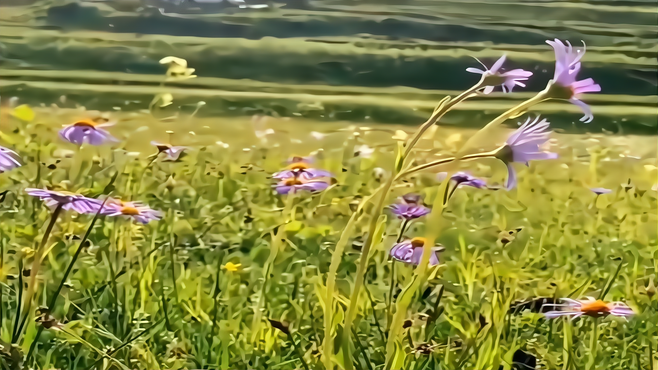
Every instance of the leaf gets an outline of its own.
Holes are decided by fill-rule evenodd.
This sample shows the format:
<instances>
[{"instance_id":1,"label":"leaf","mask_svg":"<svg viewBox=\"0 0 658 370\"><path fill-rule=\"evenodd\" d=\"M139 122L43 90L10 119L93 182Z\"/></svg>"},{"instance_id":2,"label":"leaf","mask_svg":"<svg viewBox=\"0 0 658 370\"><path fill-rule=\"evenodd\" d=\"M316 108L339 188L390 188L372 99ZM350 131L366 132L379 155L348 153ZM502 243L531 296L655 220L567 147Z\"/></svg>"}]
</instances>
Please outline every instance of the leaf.
<instances>
[{"instance_id":1,"label":"leaf","mask_svg":"<svg viewBox=\"0 0 658 370\"><path fill-rule=\"evenodd\" d=\"M300 221L293 221L285 225L285 230L287 231L296 232L302 229L303 225L304 224Z\"/></svg>"},{"instance_id":2,"label":"leaf","mask_svg":"<svg viewBox=\"0 0 658 370\"><path fill-rule=\"evenodd\" d=\"M21 120L22 121L27 122L31 122L35 117L35 113L28 105L24 104L14 108L14 109L11 113L12 116Z\"/></svg>"}]
</instances>

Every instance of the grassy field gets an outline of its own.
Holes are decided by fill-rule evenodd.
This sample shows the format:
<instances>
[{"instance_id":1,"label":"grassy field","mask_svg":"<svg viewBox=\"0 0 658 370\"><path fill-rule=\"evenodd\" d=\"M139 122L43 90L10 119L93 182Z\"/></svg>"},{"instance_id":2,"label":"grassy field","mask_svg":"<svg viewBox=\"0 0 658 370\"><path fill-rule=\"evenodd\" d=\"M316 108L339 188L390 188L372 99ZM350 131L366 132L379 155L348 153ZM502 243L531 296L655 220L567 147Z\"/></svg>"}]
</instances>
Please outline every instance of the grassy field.
<instances>
[{"instance_id":1,"label":"grassy field","mask_svg":"<svg viewBox=\"0 0 658 370\"><path fill-rule=\"evenodd\" d=\"M120 121L111 131L121 142L108 146L74 146L55 135L61 125L101 113L52 108L36 109L33 119L22 110L3 109L2 138L5 145L19 153L25 165L0 175L3 196L1 205L2 359L5 368L17 369L33 346L27 366L45 369L154 369L158 368L277 369L323 368L321 357L325 326L326 282L339 238L347 238L345 252L337 257L333 318L329 321L335 341L335 363L345 367L342 348L343 325L374 203L359 207L350 234L344 231L359 202L379 188L391 173L397 143L405 136L400 126L368 127L337 123L320 127L311 121L255 117L251 120L178 118L164 123L146 114L114 115ZM518 188L511 191L462 187L453 194L438 225L417 218L406 231L404 237L422 236L430 229L440 232L438 240L446 248L402 315L404 324L395 342L395 367L408 369L511 368L514 353L519 349L536 357L540 368L585 369L656 369L656 329L656 143L653 137L554 134L549 147L560 155L558 160L532 162L529 168L520 171ZM357 369L383 369L391 320L391 303L414 278L414 267L396 261L397 272L391 288L392 261L387 253L398 237L401 222L385 210L367 261L364 287L357 297L351 356ZM164 213L162 220L143 225L125 218L99 217L83 246L79 245L94 216L67 211L61 214L49 236L33 307L47 307L60 283L65 283L53 308L29 314L23 333L16 334L18 304L23 300L35 252L53 212L25 193L26 186L67 190L102 199L107 194L126 200L139 200ZM636 313L631 319L586 317L574 320L546 320L536 306L518 304L539 297L601 297L609 301L624 300ZM271 174L283 168L288 157L316 153L314 166L333 172L336 183L321 193L300 192L294 198L273 193ZM438 128L421 138L413 162L420 163L455 152L475 131ZM395 182L385 204L408 192L419 192L429 206L439 190L435 169ZM459 164L494 185L504 183L505 166L493 158ZM189 147L179 162L151 161L157 149L146 144L148 138ZM482 149L490 149L504 141L510 130L495 130ZM501 243L500 231L518 230L508 243ZM81 252L65 282L64 273L78 248ZM592 187L610 188L612 193L596 196Z\"/></svg>"}]
</instances>

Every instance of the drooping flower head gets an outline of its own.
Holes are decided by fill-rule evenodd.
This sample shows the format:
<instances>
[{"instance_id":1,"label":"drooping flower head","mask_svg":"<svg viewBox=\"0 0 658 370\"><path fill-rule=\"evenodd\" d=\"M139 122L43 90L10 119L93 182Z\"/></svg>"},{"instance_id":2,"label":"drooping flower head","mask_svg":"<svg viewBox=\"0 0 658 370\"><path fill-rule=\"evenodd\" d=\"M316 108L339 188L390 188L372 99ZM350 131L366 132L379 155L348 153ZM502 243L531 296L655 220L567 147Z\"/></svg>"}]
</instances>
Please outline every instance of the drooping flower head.
<instances>
[{"instance_id":1,"label":"drooping flower head","mask_svg":"<svg viewBox=\"0 0 658 370\"><path fill-rule=\"evenodd\" d=\"M143 224L146 224L151 221L159 220L163 217L161 211L154 210L140 202L124 202L117 199L107 200L106 206L103 211L103 214L110 216L124 216L129 217Z\"/></svg>"},{"instance_id":2,"label":"drooping flower head","mask_svg":"<svg viewBox=\"0 0 658 370\"><path fill-rule=\"evenodd\" d=\"M163 153L166 155L164 161L177 161L183 153L187 148L182 146L173 146L169 144L152 141L151 144L155 146L159 150L158 154Z\"/></svg>"},{"instance_id":3,"label":"drooping flower head","mask_svg":"<svg viewBox=\"0 0 658 370\"><path fill-rule=\"evenodd\" d=\"M271 176L275 179L286 179L300 176L302 174L308 178L330 178L334 176L330 172L320 169L312 168L313 158L305 157L294 157L289 160L286 169L275 173Z\"/></svg>"},{"instance_id":4,"label":"drooping flower head","mask_svg":"<svg viewBox=\"0 0 658 370\"><path fill-rule=\"evenodd\" d=\"M506 164L508 171L508 175L506 187L509 191L517 185L516 173L512 165L513 162L523 163L527 166L529 161L534 160L538 160L553 159L557 158L557 154L543 151L539 147L548 141L550 135L549 126L549 122L545 119L540 120L539 116L533 120L529 118L515 131L510 135L505 144L498 152L496 157Z\"/></svg>"},{"instance_id":5,"label":"drooping flower head","mask_svg":"<svg viewBox=\"0 0 658 370\"><path fill-rule=\"evenodd\" d=\"M552 305L550 304L544 305L559 308L559 310L546 312L545 317L549 319L556 318L564 316L573 318L585 315L587 316L598 317L611 315L616 316L627 317L631 316L635 313L629 306L622 302L606 302L589 297L584 300L576 300L568 298L562 298L563 304L558 304Z\"/></svg>"},{"instance_id":6,"label":"drooping flower head","mask_svg":"<svg viewBox=\"0 0 658 370\"><path fill-rule=\"evenodd\" d=\"M26 188L26 193L29 195L40 198L49 207L55 207L61 205L64 210L73 210L81 214L98 212L102 203L96 199L88 198L82 195L63 191L57 191L42 189L30 188Z\"/></svg>"},{"instance_id":7,"label":"drooping flower head","mask_svg":"<svg viewBox=\"0 0 658 370\"><path fill-rule=\"evenodd\" d=\"M86 143L96 146L111 142L119 141L108 132L102 128L114 125L114 123L112 122L99 123L89 119L85 119L76 122L63 128L59 133L61 138L74 144L79 145Z\"/></svg>"},{"instance_id":8,"label":"drooping flower head","mask_svg":"<svg viewBox=\"0 0 658 370\"><path fill-rule=\"evenodd\" d=\"M398 198L398 202L395 203L389 206L393 214L395 214L398 218L406 220L410 220L418 218L426 215L430 213L430 209L424 206L421 202L420 195L414 193L410 193Z\"/></svg>"},{"instance_id":9,"label":"drooping flower head","mask_svg":"<svg viewBox=\"0 0 658 370\"><path fill-rule=\"evenodd\" d=\"M475 177L466 172L457 172L451 176L451 180L455 182L458 187L464 186L468 186L480 189L488 187L485 180ZM437 180L442 181L446 179L447 173L445 172L441 172L437 174Z\"/></svg>"},{"instance_id":10,"label":"drooping flower head","mask_svg":"<svg viewBox=\"0 0 658 370\"><path fill-rule=\"evenodd\" d=\"M19 159L19 155L12 150L0 146L0 173L8 171L21 166L22 165Z\"/></svg>"},{"instance_id":11,"label":"drooping flower head","mask_svg":"<svg viewBox=\"0 0 658 370\"><path fill-rule=\"evenodd\" d=\"M328 188L330 184L323 178L318 178L310 177L305 174L300 174L300 175L284 179L273 185L278 194L284 194L295 193L298 191L305 191L316 192L324 190Z\"/></svg>"},{"instance_id":12,"label":"drooping flower head","mask_svg":"<svg viewBox=\"0 0 658 370\"><path fill-rule=\"evenodd\" d=\"M597 188L591 188L590 190L593 192L597 195L609 194L613 191L610 189L599 187Z\"/></svg>"},{"instance_id":13,"label":"drooping flower head","mask_svg":"<svg viewBox=\"0 0 658 370\"><path fill-rule=\"evenodd\" d=\"M520 81L525 81L534 73L520 69L515 69L510 71L504 72L501 71L501 67L506 59L506 55L503 55L494 63L490 70L485 65L477 59L484 68L484 70L470 67L465 70L469 72L480 74L486 76L483 82L486 86L483 91L484 94L488 94L492 92L495 86L501 85L504 93L511 92L514 87L517 86L525 87L526 85Z\"/></svg>"},{"instance_id":14,"label":"drooping flower head","mask_svg":"<svg viewBox=\"0 0 658 370\"><path fill-rule=\"evenodd\" d=\"M575 49L571 45L567 40L566 44L557 38L552 41L548 39L546 42L554 49L556 62L554 75L550 92L555 98L568 100L582 109L584 116L579 120L585 123L589 123L593 120L593 116L590 107L580 99L581 94L585 93L600 92L602 88L590 78L578 81L576 79L581 67L580 61L584 55L586 47L583 41L583 50Z\"/></svg>"},{"instance_id":15,"label":"drooping flower head","mask_svg":"<svg viewBox=\"0 0 658 370\"><path fill-rule=\"evenodd\" d=\"M426 242L426 239L421 237L415 237L415 238L403 241L394 245L390 252L391 257L399 261L415 265L419 265L421 261L424 246ZM442 246L433 246L431 252L429 262L429 266L435 266L439 264L438 252L445 250Z\"/></svg>"}]
</instances>

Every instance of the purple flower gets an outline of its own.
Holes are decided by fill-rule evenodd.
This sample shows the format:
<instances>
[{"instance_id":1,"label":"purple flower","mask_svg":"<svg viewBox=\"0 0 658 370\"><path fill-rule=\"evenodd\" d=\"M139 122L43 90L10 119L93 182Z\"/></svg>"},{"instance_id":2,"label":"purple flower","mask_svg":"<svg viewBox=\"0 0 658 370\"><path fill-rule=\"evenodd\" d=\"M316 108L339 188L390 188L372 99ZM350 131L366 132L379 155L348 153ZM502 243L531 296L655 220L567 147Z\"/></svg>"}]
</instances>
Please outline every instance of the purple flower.
<instances>
[{"instance_id":1,"label":"purple flower","mask_svg":"<svg viewBox=\"0 0 658 370\"><path fill-rule=\"evenodd\" d=\"M316 192L324 190L328 188L330 184L322 179L312 178L305 175L300 176L287 178L282 180L274 185L275 189L278 194L285 194L294 193L298 191L303 190L312 192Z\"/></svg>"},{"instance_id":2,"label":"purple flower","mask_svg":"<svg viewBox=\"0 0 658 370\"><path fill-rule=\"evenodd\" d=\"M125 216L130 217L143 224L146 224L151 221L162 219L162 214L160 211L154 210L147 206L139 202L123 202L117 199L107 200L105 209L103 210L103 214L110 216Z\"/></svg>"},{"instance_id":3,"label":"purple flower","mask_svg":"<svg viewBox=\"0 0 658 370\"><path fill-rule=\"evenodd\" d=\"M87 213L96 213L102 204L96 199L92 199L78 194L62 191L57 191L42 189L30 188L26 188L26 193L31 196L38 197L49 207L54 207L61 205L62 209L75 211L82 214Z\"/></svg>"},{"instance_id":4,"label":"purple flower","mask_svg":"<svg viewBox=\"0 0 658 370\"><path fill-rule=\"evenodd\" d=\"M607 194L611 193L613 191L610 189L600 187L598 188L591 188L590 190L596 194L598 195Z\"/></svg>"},{"instance_id":5,"label":"purple flower","mask_svg":"<svg viewBox=\"0 0 658 370\"><path fill-rule=\"evenodd\" d=\"M485 70L470 67L465 70L469 72L480 74L486 76L483 82L486 86L483 92L485 94L489 94L494 90L494 86L501 85L504 93L512 92L513 87L518 86L525 87L526 85L521 81L525 81L534 73L520 69L516 69L505 72L500 72L501 67L506 59L506 55L502 55L493 65L490 70L481 62L476 58L485 69Z\"/></svg>"},{"instance_id":6,"label":"purple flower","mask_svg":"<svg viewBox=\"0 0 658 370\"><path fill-rule=\"evenodd\" d=\"M22 165L19 160L19 155L12 150L0 146L0 173L8 171L21 166Z\"/></svg>"},{"instance_id":7,"label":"purple flower","mask_svg":"<svg viewBox=\"0 0 658 370\"><path fill-rule=\"evenodd\" d=\"M450 179L455 182L459 187L464 186L469 186L474 187L480 189L487 188L487 184L486 184L485 180L475 177L466 172L456 172ZM437 180L442 181L446 178L447 174L446 172L441 172L437 174Z\"/></svg>"},{"instance_id":8,"label":"purple flower","mask_svg":"<svg viewBox=\"0 0 658 370\"><path fill-rule=\"evenodd\" d=\"M423 251L423 247L426 242L425 238L416 237L412 239L403 241L394 245L390 252L391 257L399 261L415 265L419 265L421 261ZM430 256L429 265L431 266L435 266L439 264L438 252L442 251L446 248L439 246L432 247L432 252Z\"/></svg>"},{"instance_id":9,"label":"purple flower","mask_svg":"<svg viewBox=\"0 0 658 370\"><path fill-rule=\"evenodd\" d=\"M104 144L108 142L114 142L119 141L113 137L110 133L103 129L103 127L108 127L113 125L114 123L109 122L100 124L91 120L81 120L63 128L59 133L63 139L80 146L86 142L92 145L96 146Z\"/></svg>"},{"instance_id":10,"label":"purple flower","mask_svg":"<svg viewBox=\"0 0 658 370\"><path fill-rule=\"evenodd\" d=\"M405 195L398 199L398 202L389 206L393 214L395 214L398 218L402 219L409 220L415 219L426 215L430 213L430 209L426 207L420 203L420 196L417 194L411 193Z\"/></svg>"},{"instance_id":11,"label":"purple flower","mask_svg":"<svg viewBox=\"0 0 658 370\"><path fill-rule=\"evenodd\" d=\"M324 177L329 178L333 177L333 174L325 170L317 169L311 167L312 159L307 157L308 158L300 157L294 157L288 161L289 163L285 170L274 173L272 177L275 179L286 179L300 176L302 174L309 178L320 178Z\"/></svg>"},{"instance_id":12,"label":"purple flower","mask_svg":"<svg viewBox=\"0 0 658 370\"><path fill-rule=\"evenodd\" d=\"M563 304L547 304L543 306L552 306L560 309L559 310L546 312L544 317L551 319L564 316L573 318L583 316L583 315L595 317L606 316L610 315L617 316L626 317L634 315L634 311L629 306L622 302L606 302L589 297L584 300L576 300L568 298L562 298Z\"/></svg>"},{"instance_id":13,"label":"purple flower","mask_svg":"<svg viewBox=\"0 0 658 370\"><path fill-rule=\"evenodd\" d=\"M182 146L173 146L169 144L152 141L151 144L157 147L159 154L164 152L166 156L164 160L167 161L177 161L179 158L187 148Z\"/></svg>"},{"instance_id":14,"label":"purple flower","mask_svg":"<svg viewBox=\"0 0 658 370\"><path fill-rule=\"evenodd\" d=\"M496 157L506 164L508 171L508 178L506 183L506 187L509 191L517 185L516 173L511 162L519 162L528 165L529 160L538 160L553 159L557 158L557 154L555 153L541 151L539 147L549 140L550 131L547 131L550 123L544 119L540 120L538 117L533 120L529 118L508 138L505 145L499 149Z\"/></svg>"},{"instance_id":15,"label":"purple flower","mask_svg":"<svg viewBox=\"0 0 658 370\"><path fill-rule=\"evenodd\" d=\"M584 116L579 120L585 123L589 123L593 120L593 116L590 107L585 103L579 99L582 93L601 92L601 87L590 78L584 80L576 81L577 75L580 71L581 66L580 59L585 55L585 45L583 41L583 50L574 49L567 40L566 45L560 40L556 38L552 41L548 40L546 42L554 48L556 63L552 89L555 98L568 100L582 109ZM554 86L562 87L555 90Z\"/></svg>"}]
</instances>

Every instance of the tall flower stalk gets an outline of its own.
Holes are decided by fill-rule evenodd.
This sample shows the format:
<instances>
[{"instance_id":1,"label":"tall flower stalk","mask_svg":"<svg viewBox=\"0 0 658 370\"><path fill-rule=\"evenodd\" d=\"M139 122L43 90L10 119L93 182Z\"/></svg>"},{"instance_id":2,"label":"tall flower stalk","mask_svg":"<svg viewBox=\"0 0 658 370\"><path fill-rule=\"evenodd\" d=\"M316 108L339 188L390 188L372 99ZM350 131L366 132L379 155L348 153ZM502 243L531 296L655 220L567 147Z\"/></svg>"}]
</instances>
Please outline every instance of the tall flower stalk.
<instances>
[{"instance_id":1,"label":"tall flower stalk","mask_svg":"<svg viewBox=\"0 0 658 370\"><path fill-rule=\"evenodd\" d=\"M27 319L30 314L32 301L36 289L37 281L37 276L41 266L41 262L45 248L47 242L54 226L63 208L64 204L58 203L51 214L50 220L39 245L34 255L27 290L24 296L24 300L22 314L21 313L22 318L18 327L15 331L11 342L17 341L21 334L23 328Z\"/></svg>"},{"instance_id":2,"label":"tall flower stalk","mask_svg":"<svg viewBox=\"0 0 658 370\"><path fill-rule=\"evenodd\" d=\"M452 100L448 97L444 98L428 120L420 127L412 138L403 152L398 154L395 166L393 173L382 187L379 197L375 206L370 214L370 220L367 237L362 248L362 255L357 268L354 287L351 293L348 308L345 315L345 319L343 327L343 341L342 339L344 364L346 370L352 370L353 366L351 352L351 336L352 332L351 327L356 314L359 293L364 281L365 273L367 268L369 253L374 241L373 237L375 233L388 194L393 184L398 172L402 169L410 156L411 151L426 131L437 122L450 110L459 103L470 97L474 96L476 91L482 87L485 79L484 74L478 83ZM324 363L328 365L327 370L333 369L333 363ZM331 352L327 352L325 347L325 356L331 356ZM427 247L427 252L431 249Z\"/></svg>"}]
</instances>

